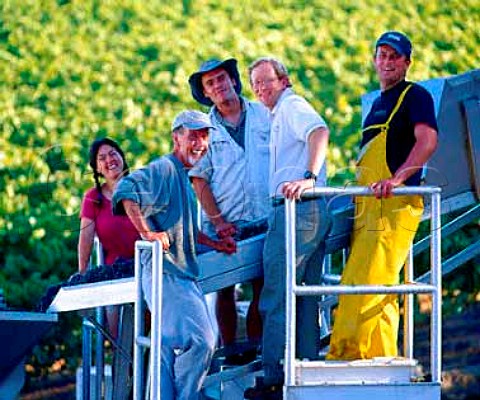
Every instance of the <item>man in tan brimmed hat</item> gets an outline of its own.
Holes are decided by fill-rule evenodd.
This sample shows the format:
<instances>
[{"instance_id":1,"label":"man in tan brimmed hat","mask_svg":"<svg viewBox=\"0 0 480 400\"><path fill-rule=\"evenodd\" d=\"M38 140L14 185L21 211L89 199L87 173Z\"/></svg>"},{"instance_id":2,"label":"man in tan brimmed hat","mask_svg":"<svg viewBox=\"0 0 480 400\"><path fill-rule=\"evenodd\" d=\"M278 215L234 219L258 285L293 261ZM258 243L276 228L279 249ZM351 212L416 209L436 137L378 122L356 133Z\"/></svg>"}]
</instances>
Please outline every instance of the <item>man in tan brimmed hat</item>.
<instances>
[{"instance_id":1,"label":"man in tan brimmed hat","mask_svg":"<svg viewBox=\"0 0 480 400\"><path fill-rule=\"evenodd\" d=\"M201 64L199 70L191 75L189 80L192 96L201 104L211 106L210 115L214 128L210 137L210 146L207 154L189 173L194 187L203 209L203 218L202 229L209 234L215 234L220 238L237 238L243 226L263 225L266 230L266 219L269 207L268 190L268 150L270 126L268 112L262 104L250 101L241 95L242 86L235 58L230 58L225 60L211 59ZM237 317L233 285L218 292L216 310L221 339L227 354L234 348L237 332ZM253 298L247 314L247 335L251 343L258 344L262 334L262 325L258 305L259 297L263 282L262 278L252 281L253 289ZM240 363L248 361L247 357L227 357L227 362ZM249 357L255 357L255 352L249 351Z\"/></svg>"}]
</instances>

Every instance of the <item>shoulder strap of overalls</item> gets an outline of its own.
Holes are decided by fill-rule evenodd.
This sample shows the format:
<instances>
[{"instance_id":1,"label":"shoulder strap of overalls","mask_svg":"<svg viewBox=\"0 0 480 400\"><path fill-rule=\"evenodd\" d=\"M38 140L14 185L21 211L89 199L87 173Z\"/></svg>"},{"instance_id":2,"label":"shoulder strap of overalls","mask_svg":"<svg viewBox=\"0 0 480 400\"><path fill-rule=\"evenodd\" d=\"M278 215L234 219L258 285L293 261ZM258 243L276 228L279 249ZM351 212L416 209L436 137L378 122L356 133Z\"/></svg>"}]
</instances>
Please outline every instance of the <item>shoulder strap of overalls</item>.
<instances>
[{"instance_id":1,"label":"shoulder strap of overalls","mask_svg":"<svg viewBox=\"0 0 480 400\"><path fill-rule=\"evenodd\" d=\"M368 126L363 129L363 132L370 129L379 128L383 130L389 129L388 128L390 123L394 116L397 112L401 105L408 91L412 86L411 82L402 92L399 97L396 104L388 118L386 122L381 124L376 124Z\"/></svg>"}]
</instances>

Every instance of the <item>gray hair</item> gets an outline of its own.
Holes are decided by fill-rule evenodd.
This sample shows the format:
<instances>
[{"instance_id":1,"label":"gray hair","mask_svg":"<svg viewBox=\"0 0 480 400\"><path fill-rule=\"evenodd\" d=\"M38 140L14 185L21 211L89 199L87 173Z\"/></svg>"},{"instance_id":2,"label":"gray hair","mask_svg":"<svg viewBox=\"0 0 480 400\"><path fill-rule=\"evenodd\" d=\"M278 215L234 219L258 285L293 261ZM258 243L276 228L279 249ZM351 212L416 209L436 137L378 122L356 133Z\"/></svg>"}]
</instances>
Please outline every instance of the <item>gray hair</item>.
<instances>
[{"instance_id":1,"label":"gray hair","mask_svg":"<svg viewBox=\"0 0 480 400\"><path fill-rule=\"evenodd\" d=\"M279 60L272 57L262 57L252 62L248 68L250 82L252 85L251 76L253 70L257 67L262 64L270 64L274 70L276 75L279 79L286 78L287 82L288 82L287 87L291 87L292 86L286 66L281 62Z\"/></svg>"},{"instance_id":2,"label":"gray hair","mask_svg":"<svg viewBox=\"0 0 480 400\"><path fill-rule=\"evenodd\" d=\"M180 126L172 130L172 134L177 135L183 135L185 131L185 128L182 126Z\"/></svg>"}]
</instances>

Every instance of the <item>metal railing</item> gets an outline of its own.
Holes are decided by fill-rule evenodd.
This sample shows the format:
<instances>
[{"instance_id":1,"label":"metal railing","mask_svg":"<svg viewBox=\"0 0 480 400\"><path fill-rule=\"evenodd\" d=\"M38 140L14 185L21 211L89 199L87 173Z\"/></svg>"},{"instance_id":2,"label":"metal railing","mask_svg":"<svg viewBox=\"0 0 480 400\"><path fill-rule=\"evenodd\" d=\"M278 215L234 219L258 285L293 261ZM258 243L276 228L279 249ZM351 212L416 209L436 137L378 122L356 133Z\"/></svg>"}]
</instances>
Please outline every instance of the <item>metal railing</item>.
<instances>
[{"instance_id":1,"label":"metal railing","mask_svg":"<svg viewBox=\"0 0 480 400\"><path fill-rule=\"evenodd\" d=\"M93 324L90 318L84 317L82 321L82 396L83 400L89 400L92 398L91 389L91 374L93 346L92 345L92 335L96 330L95 353L95 383L93 395L95 399L100 400L104 391L104 352L103 333L98 331L97 328L104 325L104 311L102 306L95 309L95 324ZM97 236L94 237L95 268L104 264L103 248Z\"/></svg>"},{"instance_id":2,"label":"metal railing","mask_svg":"<svg viewBox=\"0 0 480 400\"><path fill-rule=\"evenodd\" d=\"M150 348L150 369L148 379L150 383L148 392L151 399L160 400L161 333L162 284L163 262L163 253L160 242L137 241L135 245L135 276L134 329L133 392L134 400L146 398L143 394L145 382L144 356L143 348ZM104 337L108 338L122 357L129 358L129 354L123 354L124 352L120 345L115 343L112 337L107 330L102 328L104 324L104 307L96 307L95 312L95 318L85 317L82 324L82 400L89 400L93 398L100 400L106 392L104 376ZM151 334L149 338L145 334L145 311L142 287L142 272L140 259L142 250L152 251L152 287ZM96 266L104 265L102 245L96 236L94 244ZM95 354L95 362L96 374L92 394L90 369L93 365L93 354ZM93 346L92 335L96 331L95 352Z\"/></svg>"},{"instance_id":3,"label":"metal railing","mask_svg":"<svg viewBox=\"0 0 480 400\"><path fill-rule=\"evenodd\" d=\"M143 348L150 348L150 363L149 378L150 382L149 386L150 400L159 400L161 391L161 381L160 377L161 355L162 286L163 264L163 252L161 243L158 241L151 242L147 241L137 241L135 245L135 283L136 299L134 307L134 360L133 371L134 375L133 396L133 400L139 400L143 397L144 374L144 355ZM152 301L150 338L145 335L145 328L144 317L145 313L142 286L142 278L141 251L152 251Z\"/></svg>"},{"instance_id":4,"label":"metal railing","mask_svg":"<svg viewBox=\"0 0 480 400\"><path fill-rule=\"evenodd\" d=\"M297 363L295 359L296 336L296 296L339 294L405 294L408 300L406 304L405 335L404 340L405 356L409 358L413 357L413 311L412 294L430 293L432 297L430 360L431 366L432 381L439 384L441 379L441 282L442 278L441 263L441 230L440 209L441 201L440 197L441 189L436 187L401 187L393 190L393 195L414 195L431 196L430 223L430 260L431 264L430 284L416 283L413 279L413 270L412 253L411 251L405 267L405 284L393 285L321 285L301 286L297 285L295 272L296 264L295 216L296 204L294 200L287 200L285 205L286 209L286 240L285 238L287 279L286 286L286 319L285 382L286 386L295 386L295 370ZM313 198L323 196L341 196L345 195L362 196L372 196L373 192L367 187L351 187L346 189L336 188L316 188L302 194L306 198Z\"/></svg>"},{"instance_id":5,"label":"metal railing","mask_svg":"<svg viewBox=\"0 0 480 400\"><path fill-rule=\"evenodd\" d=\"M131 350L133 342L129 330L133 331L131 310L124 303L115 306L118 312L117 335L113 336L109 328L105 314L105 306L96 307L92 316L88 311L82 320L82 375L81 396L82 400L101 399L107 400L127 398L130 390L130 382L125 383L126 377L129 373L129 366L133 364ZM97 236L95 236L90 268L98 268L105 265L103 248ZM104 344L105 338L109 341L114 352L111 366L105 365L105 351ZM90 375L94 366L94 378ZM92 342L95 334L95 343ZM94 379L94 385L90 382ZM110 367L109 371L106 367Z\"/></svg>"}]
</instances>

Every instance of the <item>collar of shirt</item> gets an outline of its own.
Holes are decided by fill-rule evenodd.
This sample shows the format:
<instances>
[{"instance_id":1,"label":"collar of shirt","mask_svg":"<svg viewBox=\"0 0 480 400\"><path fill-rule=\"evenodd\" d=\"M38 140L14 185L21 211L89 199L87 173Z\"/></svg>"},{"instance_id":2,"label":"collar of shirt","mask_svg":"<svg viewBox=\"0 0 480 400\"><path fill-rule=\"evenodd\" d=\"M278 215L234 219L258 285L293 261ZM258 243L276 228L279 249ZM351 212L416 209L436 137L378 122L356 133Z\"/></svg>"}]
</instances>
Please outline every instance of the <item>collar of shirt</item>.
<instances>
[{"instance_id":1,"label":"collar of shirt","mask_svg":"<svg viewBox=\"0 0 480 400\"><path fill-rule=\"evenodd\" d=\"M230 122L223 118L223 117L218 110L218 109L215 105L213 109L213 114L218 123L225 127L230 128L236 129L244 122L246 114L246 109L244 99L240 96L241 112L240 118L237 124L234 124Z\"/></svg>"},{"instance_id":2,"label":"collar of shirt","mask_svg":"<svg viewBox=\"0 0 480 400\"><path fill-rule=\"evenodd\" d=\"M168 158L173 162L177 170L183 175L188 179L187 170L185 166L183 164L173 153L170 153L165 156Z\"/></svg>"},{"instance_id":3,"label":"collar of shirt","mask_svg":"<svg viewBox=\"0 0 480 400\"><path fill-rule=\"evenodd\" d=\"M222 117L222 116L216 107L213 108L213 115L215 119L218 124L224 127L229 134L239 146L243 149L245 148L245 130L246 112L246 108L244 99L240 97L241 111L240 119L237 124L233 124Z\"/></svg>"},{"instance_id":4,"label":"collar of shirt","mask_svg":"<svg viewBox=\"0 0 480 400\"><path fill-rule=\"evenodd\" d=\"M380 96L383 99L391 97L395 97L406 88L406 86L412 83L405 80L403 80L399 82L394 86L384 91L381 91Z\"/></svg>"},{"instance_id":5,"label":"collar of shirt","mask_svg":"<svg viewBox=\"0 0 480 400\"><path fill-rule=\"evenodd\" d=\"M271 112L272 115L276 115L275 114L280 106L280 105L285 98L289 96L294 95L295 93L292 88L288 87L282 92Z\"/></svg>"}]
</instances>

